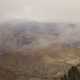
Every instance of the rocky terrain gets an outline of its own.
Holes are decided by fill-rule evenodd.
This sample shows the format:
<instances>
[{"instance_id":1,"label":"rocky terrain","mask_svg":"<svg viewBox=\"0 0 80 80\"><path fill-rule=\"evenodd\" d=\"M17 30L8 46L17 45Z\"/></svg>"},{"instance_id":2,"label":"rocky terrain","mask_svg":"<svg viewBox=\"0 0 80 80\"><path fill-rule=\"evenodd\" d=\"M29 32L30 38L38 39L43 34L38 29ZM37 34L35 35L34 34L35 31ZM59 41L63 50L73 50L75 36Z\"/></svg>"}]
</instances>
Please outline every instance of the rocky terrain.
<instances>
[{"instance_id":1,"label":"rocky terrain","mask_svg":"<svg viewBox=\"0 0 80 80\"><path fill-rule=\"evenodd\" d=\"M55 23L49 23L31 22L19 20L14 20L10 21L4 22L0 24L0 79L3 80L60 80L60 79L64 74L65 73L69 70L71 66L75 65L80 64L80 51L79 46L80 48L79 37L79 33L80 29L79 28L79 24L73 24Z\"/></svg>"}]
</instances>

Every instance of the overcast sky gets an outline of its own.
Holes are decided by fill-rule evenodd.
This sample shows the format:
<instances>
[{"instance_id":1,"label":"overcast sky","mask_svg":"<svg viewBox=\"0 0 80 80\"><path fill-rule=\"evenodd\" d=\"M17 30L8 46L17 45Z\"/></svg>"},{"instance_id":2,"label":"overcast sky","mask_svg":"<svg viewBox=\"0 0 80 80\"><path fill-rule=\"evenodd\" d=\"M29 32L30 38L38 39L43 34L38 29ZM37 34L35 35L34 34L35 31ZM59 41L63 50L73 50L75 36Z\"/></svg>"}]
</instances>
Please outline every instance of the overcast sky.
<instances>
[{"instance_id":1,"label":"overcast sky","mask_svg":"<svg viewBox=\"0 0 80 80\"><path fill-rule=\"evenodd\" d=\"M23 18L31 20L41 21L42 22L46 21L53 22L80 22L80 0L0 0L0 19L2 20L6 19L19 18Z\"/></svg>"}]
</instances>

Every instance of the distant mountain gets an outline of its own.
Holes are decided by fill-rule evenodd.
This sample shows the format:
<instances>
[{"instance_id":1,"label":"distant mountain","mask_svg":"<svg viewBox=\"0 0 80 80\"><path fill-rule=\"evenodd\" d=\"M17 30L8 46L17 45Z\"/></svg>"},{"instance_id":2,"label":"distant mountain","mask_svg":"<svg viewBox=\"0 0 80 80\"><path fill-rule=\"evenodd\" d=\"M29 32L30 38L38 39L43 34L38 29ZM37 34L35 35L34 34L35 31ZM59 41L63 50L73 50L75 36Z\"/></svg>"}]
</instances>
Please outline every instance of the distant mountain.
<instances>
[{"instance_id":1,"label":"distant mountain","mask_svg":"<svg viewBox=\"0 0 80 80\"><path fill-rule=\"evenodd\" d=\"M10 47L8 46L15 48L21 47L25 45L32 46L31 44L35 41L41 38L43 39L44 38L44 40L46 35L48 38L50 37L54 38L55 36L57 40L59 39L63 41L65 47L68 47L68 45L72 45L72 44L77 43L77 40L79 43L80 37L79 39L80 35L79 37L80 27L79 28L80 24L76 24L60 23L47 23L49 22L42 23L33 21L29 22L31 21L21 20L10 20L12 21L7 21L0 24L0 39L1 37L0 42L1 47L3 44L3 43L6 44L6 47ZM77 46L76 44L73 46L77 47ZM13 42L13 47L12 45ZM43 36L44 34L44 37ZM79 45L78 46L79 48Z\"/></svg>"}]
</instances>

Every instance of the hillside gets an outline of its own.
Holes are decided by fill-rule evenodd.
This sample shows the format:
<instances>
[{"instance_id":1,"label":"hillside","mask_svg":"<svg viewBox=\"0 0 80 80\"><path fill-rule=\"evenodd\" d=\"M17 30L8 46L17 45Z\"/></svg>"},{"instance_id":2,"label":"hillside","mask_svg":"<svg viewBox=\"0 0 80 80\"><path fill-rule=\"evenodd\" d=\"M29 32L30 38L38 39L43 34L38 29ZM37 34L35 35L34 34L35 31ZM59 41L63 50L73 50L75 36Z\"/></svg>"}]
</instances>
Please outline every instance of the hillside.
<instances>
[{"instance_id":1,"label":"hillside","mask_svg":"<svg viewBox=\"0 0 80 80\"><path fill-rule=\"evenodd\" d=\"M2 70L0 70L0 75L3 75L3 77L0 76L1 80L6 80L5 77L6 79L7 72L11 72L12 78L9 78L8 76L7 80L9 80L13 78L13 80L56 80L60 80L60 77L62 77L64 73L64 72L68 71L69 68L73 65L75 65L80 64L80 51L79 46L80 48L79 41L79 33L80 29L79 28L79 24L72 24L54 23L45 23L33 22L19 21L15 21L16 20L12 21L6 22L0 24L0 65ZM3 70L2 68L3 66ZM16 79L15 78L16 76Z\"/></svg>"}]
</instances>

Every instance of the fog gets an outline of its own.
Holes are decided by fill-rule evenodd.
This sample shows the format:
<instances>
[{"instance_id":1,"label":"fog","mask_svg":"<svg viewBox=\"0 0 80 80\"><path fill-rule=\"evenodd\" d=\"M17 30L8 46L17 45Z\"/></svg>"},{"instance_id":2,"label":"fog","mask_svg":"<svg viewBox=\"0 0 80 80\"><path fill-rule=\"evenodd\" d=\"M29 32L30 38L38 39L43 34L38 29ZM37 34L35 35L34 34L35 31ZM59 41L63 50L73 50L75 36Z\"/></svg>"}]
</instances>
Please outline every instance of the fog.
<instances>
[{"instance_id":1,"label":"fog","mask_svg":"<svg viewBox=\"0 0 80 80\"><path fill-rule=\"evenodd\" d=\"M23 19L32 20L43 22L66 22L75 23L79 23L80 21L80 1L78 0L7 0L3 1L5 0L0 0L0 20L3 21L9 19L18 18L22 19L23 17Z\"/></svg>"},{"instance_id":2,"label":"fog","mask_svg":"<svg viewBox=\"0 0 80 80\"><path fill-rule=\"evenodd\" d=\"M74 44L77 44L78 45L80 39L79 37L80 27L79 29L80 25L80 24L77 23L80 23L80 9L79 11L80 5L79 6L80 2L79 0L58 0L60 1L56 0L27 0L0 0L0 21L2 22L7 21L7 22L9 21L8 25L5 25L5 22L4 25L5 32L4 30L5 33L7 28L9 25L9 31L11 26L12 27L19 26L17 30L20 29L18 30L22 29L20 30L25 30L24 26L25 27L27 27L27 31L28 33L30 28L31 31L29 32L39 32L43 33L47 32L46 34L48 35L47 33L49 33L51 35L56 33L57 34L61 34L59 35L62 40L63 41L70 44L70 43L74 43L76 40L77 43ZM31 23L27 23L27 21L31 21ZM0 27L1 31L3 30ZM41 41L43 40L45 39L41 39ZM41 23L38 23L39 21ZM55 24L56 22L57 24L57 25ZM19 23L24 23L22 24ZM36 21L37 23L35 23ZM2 26L1 24L0 26ZM20 25L17 25L18 24ZM6 29L5 27L6 26ZM75 28L72 28L73 27Z\"/></svg>"}]
</instances>

